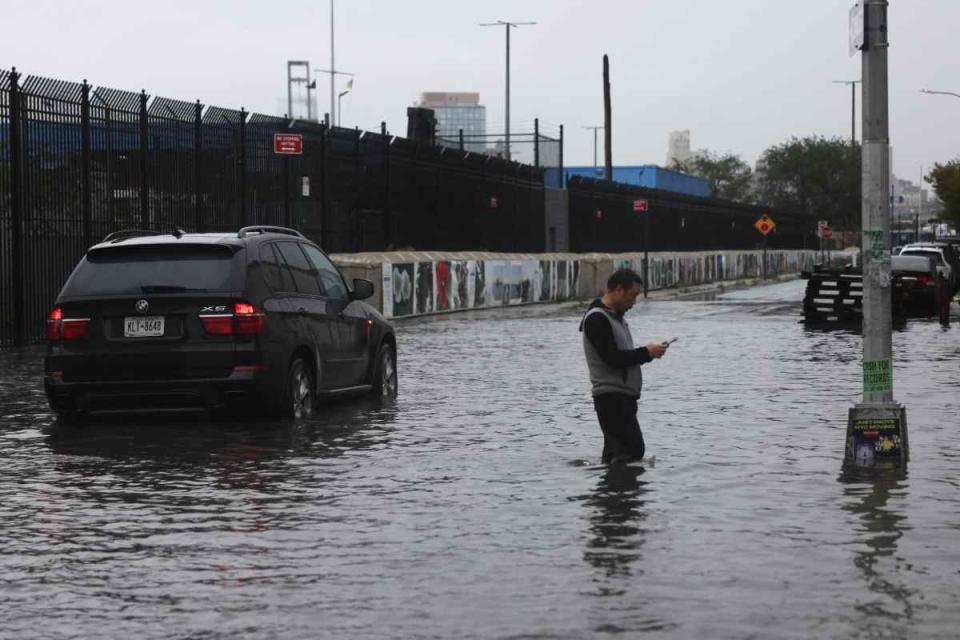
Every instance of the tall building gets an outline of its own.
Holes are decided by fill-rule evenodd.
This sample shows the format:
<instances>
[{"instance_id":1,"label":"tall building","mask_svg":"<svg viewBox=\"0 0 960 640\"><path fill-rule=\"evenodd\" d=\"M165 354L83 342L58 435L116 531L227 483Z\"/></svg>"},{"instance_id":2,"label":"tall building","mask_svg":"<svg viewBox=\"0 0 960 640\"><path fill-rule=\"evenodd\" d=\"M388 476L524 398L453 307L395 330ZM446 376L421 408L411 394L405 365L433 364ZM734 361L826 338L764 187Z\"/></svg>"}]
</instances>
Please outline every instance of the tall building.
<instances>
[{"instance_id":1,"label":"tall building","mask_svg":"<svg viewBox=\"0 0 960 640\"><path fill-rule=\"evenodd\" d=\"M674 161L683 162L691 158L692 154L690 144L690 130L679 130L669 132L668 147L665 166L669 168L673 166Z\"/></svg>"},{"instance_id":2,"label":"tall building","mask_svg":"<svg viewBox=\"0 0 960 640\"><path fill-rule=\"evenodd\" d=\"M450 141L457 142L462 128L464 136L464 148L469 151L480 153L486 152L486 108L480 104L479 93L461 92L457 93L447 92L423 92L418 107L433 109L437 121L436 134L439 143L450 145Z\"/></svg>"}]
</instances>

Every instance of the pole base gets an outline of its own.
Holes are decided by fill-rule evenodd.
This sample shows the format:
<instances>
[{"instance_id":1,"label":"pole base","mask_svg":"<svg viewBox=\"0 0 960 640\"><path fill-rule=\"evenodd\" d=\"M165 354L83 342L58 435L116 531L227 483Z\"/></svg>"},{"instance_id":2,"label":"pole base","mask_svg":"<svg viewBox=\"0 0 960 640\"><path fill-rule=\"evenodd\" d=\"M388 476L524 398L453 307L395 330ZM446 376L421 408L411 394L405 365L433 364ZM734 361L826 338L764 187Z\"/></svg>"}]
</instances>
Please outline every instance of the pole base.
<instances>
[{"instance_id":1,"label":"pole base","mask_svg":"<svg viewBox=\"0 0 960 640\"><path fill-rule=\"evenodd\" d=\"M872 467L884 463L906 463L909 456L906 408L898 403L887 404L857 404L849 410L844 461L861 467Z\"/></svg>"}]
</instances>

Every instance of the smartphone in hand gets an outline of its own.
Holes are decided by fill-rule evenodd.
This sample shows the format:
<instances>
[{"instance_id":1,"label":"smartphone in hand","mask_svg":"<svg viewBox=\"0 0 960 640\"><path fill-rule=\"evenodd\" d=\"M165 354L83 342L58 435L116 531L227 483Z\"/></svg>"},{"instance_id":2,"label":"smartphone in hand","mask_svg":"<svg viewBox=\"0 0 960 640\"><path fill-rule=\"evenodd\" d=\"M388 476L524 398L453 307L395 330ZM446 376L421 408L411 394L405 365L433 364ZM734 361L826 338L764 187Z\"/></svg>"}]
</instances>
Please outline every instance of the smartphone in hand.
<instances>
[{"instance_id":1,"label":"smartphone in hand","mask_svg":"<svg viewBox=\"0 0 960 640\"><path fill-rule=\"evenodd\" d=\"M677 341L679 339L676 337L672 338L672 339L665 341L662 343L664 346L668 346Z\"/></svg>"}]
</instances>

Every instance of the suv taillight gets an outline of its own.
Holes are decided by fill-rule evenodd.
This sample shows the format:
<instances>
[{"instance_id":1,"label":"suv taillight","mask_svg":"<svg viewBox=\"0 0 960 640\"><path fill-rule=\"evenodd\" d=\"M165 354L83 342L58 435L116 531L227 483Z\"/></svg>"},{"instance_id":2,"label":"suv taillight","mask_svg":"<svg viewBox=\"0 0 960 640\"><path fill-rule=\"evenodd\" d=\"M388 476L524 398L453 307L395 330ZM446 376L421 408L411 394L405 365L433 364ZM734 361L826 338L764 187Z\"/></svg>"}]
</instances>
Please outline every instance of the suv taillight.
<instances>
[{"instance_id":1,"label":"suv taillight","mask_svg":"<svg viewBox=\"0 0 960 640\"><path fill-rule=\"evenodd\" d=\"M204 329L208 334L221 336L238 335L251 335L259 333L263 329L264 321L264 314L253 305L245 302L236 302L232 313L216 314L203 314L199 316Z\"/></svg>"},{"instance_id":2,"label":"suv taillight","mask_svg":"<svg viewBox=\"0 0 960 640\"><path fill-rule=\"evenodd\" d=\"M90 318L64 318L61 307L55 307L49 315L47 323L47 337L49 342L53 343L63 341L70 341L79 339L86 336L88 329Z\"/></svg>"},{"instance_id":3,"label":"suv taillight","mask_svg":"<svg viewBox=\"0 0 960 640\"><path fill-rule=\"evenodd\" d=\"M920 283L924 285L931 285L934 281L932 276L926 274L922 274L917 277L917 279Z\"/></svg>"}]
</instances>

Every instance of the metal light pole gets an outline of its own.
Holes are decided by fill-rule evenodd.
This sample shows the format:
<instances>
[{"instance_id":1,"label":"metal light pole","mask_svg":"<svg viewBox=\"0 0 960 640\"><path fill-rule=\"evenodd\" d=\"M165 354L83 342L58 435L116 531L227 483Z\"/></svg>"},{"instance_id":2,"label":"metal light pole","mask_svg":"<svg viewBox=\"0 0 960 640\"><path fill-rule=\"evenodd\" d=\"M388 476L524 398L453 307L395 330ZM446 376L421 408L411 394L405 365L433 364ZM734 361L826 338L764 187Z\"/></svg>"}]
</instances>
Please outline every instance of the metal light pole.
<instances>
[{"instance_id":1,"label":"metal light pole","mask_svg":"<svg viewBox=\"0 0 960 640\"><path fill-rule=\"evenodd\" d=\"M947 91L939 91L924 89L919 90L923 93L937 95L947 95L955 97L960 99L960 93L951 92Z\"/></svg>"},{"instance_id":2,"label":"metal light pole","mask_svg":"<svg viewBox=\"0 0 960 640\"><path fill-rule=\"evenodd\" d=\"M337 94L332 94L331 102L330 121L330 126L339 126L339 101L337 101L332 97ZM332 85L334 82L335 76L339 75L352 77L356 74L346 72L338 71L331 69L314 70L314 74L329 74ZM337 109L333 110L336 105ZM318 120L320 114L318 112Z\"/></svg>"},{"instance_id":3,"label":"metal light pole","mask_svg":"<svg viewBox=\"0 0 960 640\"><path fill-rule=\"evenodd\" d=\"M334 97L335 87L334 87L336 71L335 64L335 50L334 27L334 0L330 0L330 89L330 106L331 112L330 119L331 123L337 122L336 115L334 111Z\"/></svg>"},{"instance_id":4,"label":"metal light pole","mask_svg":"<svg viewBox=\"0 0 960 640\"><path fill-rule=\"evenodd\" d=\"M850 81L840 80L834 80L833 83L840 84L848 84L851 88L851 145L854 145L856 140L855 129L855 115L856 93L856 85L862 81L860 80L854 80Z\"/></svg>"},{"instance_id":5,"label":"metal light pole","mask_svg":"<svg viewBox=\"0 0 960 640\"><path fill-rule=\"evenodd\" d=\"M597 174L598 162L598 144L597 131L604 129L604 126L601 125L597 126L583 126L582 128L586 130L593 130L593 165L594 169L593 176L595 178Z\"/></svg>"},{"instance_id":6,"label":"metal light pole","mask_svg":"<svg viewBox=\"0 0 960 640\"><path fill-rule=\"evenodd\" d=\"M479 23L481 27L498 26L504 26L506 35L506 78L505 101L505 155L507 160L511 160L510 139L510 29L520 26L535 25L537 22L520 22L498 21L493 23Z\"/></svg>"},{"instance_id":7,"label":"metal light pole","mask_svg":"<svg viewBox=\"0 0 960 640\"><path fill-rule=\"evenodd\" d=\"M864 0L862 5L863 33L862 58L863 100L862 129L863 326L862 401L849 410L845 460L862 465L874 465L883 458L905 463L908 457L906 409L893 400L891 277L890 254L891 242L889 204L888 45L887 0ZM859 7L859 3L851 13L852 18Z\"/></svg>"},{"instance_id":8,"label":"metal light pole","mask_svg":"<svg viewBox=\"0 0 960 640\"><path fill-rule=\"evenodd\" d=\"M348 87L345 91L338 93L337 104L337 126L340 127L342 114L341 103L342 97L348 94L352 89L352 80L348 83Z\"/></svg>"}]
</instances>

